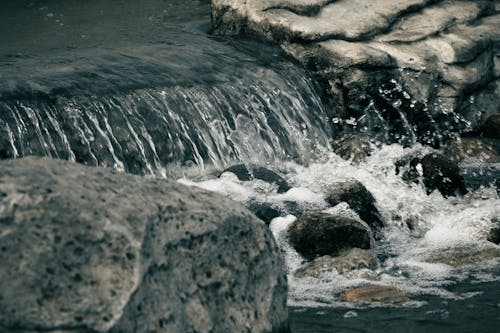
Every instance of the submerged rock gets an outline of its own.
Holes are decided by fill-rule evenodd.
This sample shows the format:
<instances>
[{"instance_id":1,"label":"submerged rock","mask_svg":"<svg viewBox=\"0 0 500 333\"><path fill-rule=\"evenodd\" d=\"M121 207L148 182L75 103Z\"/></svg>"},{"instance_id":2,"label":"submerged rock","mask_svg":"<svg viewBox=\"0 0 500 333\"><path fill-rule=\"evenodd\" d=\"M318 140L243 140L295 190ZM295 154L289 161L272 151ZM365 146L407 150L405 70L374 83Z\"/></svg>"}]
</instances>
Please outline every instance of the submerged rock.
<instances>
[{"instance_id":1,"label":"submerged rock","mask_svg":"<svg viewBox=\"0 0 500 333\"><path fill-rule=\"evenodd\" d=\"M288 230L288 238L290 243L300 254L309 259L313 259L319 256L329 255L333 256L337 255L343 251L353 248L369 249L371 245L370 230L360 222L356 220L320 212L313 212L304 214L292 223Z\"/></svg>"},{"instance_id":2,"label":"submerged rock","mask_svg":"<svg viewBox=\"0 0 500 333\"><path fill-rule=\"evenodd\" d=\"M295 272L295 276L299 278L308 277L313 277L317 278L324 274L336 270L340 275L348 271L366 268L367 269L375 269L378 263L377 258L371 251L354 248L337 257L325 256L320 257L302 267Z\"/></svg>"},{"instance_id":3,"label":"submerged rock","mask_svg":"<svg viewBox=\"0 0 500 333\"><path fill-rule=\"evenodd\" d=\"M266 168L260 166L240 164L239 165L235 165L225 169L222 173L226 172L230 172L236 175L240 181L249 181L255 179L259 179L264 181L270 183L274 184L278 186L278 193L282 193L286 192L291 188L288 184L287 181L280 176L275 172Z\"/></svg>"},{"instance_id":4,"label":"submerged rock","mask_svg":"<svg viewBox=\"0 0 500 333\"><path fill-rule=\"evenodd\" d=\"M26 158L0 162L0 331L5 332L201 332L279 332L287 330L286 280L279 251L269 229L240 205L214 194L166 180L136 177L104 169L90 168L72 163L47 159Z\"/></svg>"},{"instance_id":5,"label":"submerged rock","mask_svg":"<svg viewBox=\"0 0 500 333\"><path fill-rule=\"evenodd\" d=\"M449 265L454 267L458 267L476 264L482 261L500 257L500 249L492 245L487 247L467 246L462 246L444 249L440 249L433 252L426 257L425 261L431 263L440 263Z\"/></svg>"},{"instance_id":6,"label":"submerged rock","mask_svg":"<svg viewBox=\"0 0 500 333\"><path fill-rule=\"evenodd\" d=\"M351 180L333 184L327 189L325 199L330 205L335 206L342 202L346 202L350 207L354 211L359 215L362 220L366 222L369 226L375 230L381 229L384 225L379 212L375 205L375 199L362 183L356 180Z\"/></svg>"},{"instance_id":7,"label":"submerged rock","mask_svg":"<svg viewBox=\"0 0 500 333\"><path fill-rule=\"evenodd\" d=\"M349 302L364 303L371 303L375 302L388 303L402 303L410 301L411 299L409 294L401 291L392 286L376 285L362 287L350 290L344 293L343 297L345 301Z\"/></svg>"},{"instance_id":8,"label":"submerged rock","mask_svg":"<svg viewBox=\"0 0 500 333\"><path fill-rule=\"evenodd\" d=\"M452 132L460 132L478 128L487 116L498 112L498 99L500 95L497 60L500 41L500 15L496 1L452 1L408 0L393 2L382 0L339 1L313 0L307 1L285 0L212 0L212 23L215 32L221 34L253 34L273 41L315 75L329 94L333 109L339 110L337 116L359 128L368 128L376 140L411 144L416 141L437 146Z\"/></svg>"}]
</instances>

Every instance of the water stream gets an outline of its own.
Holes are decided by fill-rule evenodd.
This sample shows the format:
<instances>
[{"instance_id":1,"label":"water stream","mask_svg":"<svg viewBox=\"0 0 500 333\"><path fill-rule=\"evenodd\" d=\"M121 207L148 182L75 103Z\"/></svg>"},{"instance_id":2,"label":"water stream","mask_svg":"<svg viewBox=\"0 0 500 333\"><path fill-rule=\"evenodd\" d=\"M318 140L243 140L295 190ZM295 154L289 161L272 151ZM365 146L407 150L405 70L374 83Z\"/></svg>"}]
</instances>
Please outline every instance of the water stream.
<instances>
[{"instance_id":1,"label":"water stream","mask_svg":"<svg viewBox=\"0 0 500 333\"><path fill-rule=\"evenodd\" d=\"M205 188L246 204L261 202L283 207L296 207L287 215L274 219L270 226L285 256L289 280L289 301L292 332L420 332L424 329L439 332L495 332L500 322L500 260L492 254L500 248L485 240L493 220L500 217L500 201L495 185L497 174L488 175L464 197L443 198L437 191L427 196L422 184L407 184L395 172L394 162L407 154L431 152L431 148L416 144L406 148L398 144L377 146L367 160L357 165L330 152L334 114L325 107L318 86L302 69L287 60L277 48L256 41L209 36L209 1L170 1L148 0L140 4L90 1L84 6L75 1L9 1L9 15L0 12L0 31L13 31L0 37L0 158L14 158L29 155L42 155L112 168L131 173L174 178L185 184ZM376 269L355 270L343 275L334 271L316 278L297 278L294 273L305 261L289 245L285 236L286 227L298 217L293 213L314 210L332 210L324 200L325 191L329 184L350 179L360 180L373 195L386 226L373 250L380 262ZM367 284L391 285L409 295L410 301L395 305L375 303L361 305L344 301L342 295L346 290ZM293 187L285 193L277 193L276 187L259 180L245 182L228 172L218 178L218 170L240 162L263 165L280 173ZM352 214L344 204L333 208L338 213ZM464 262L456 267L450 264L450 259ZM168 6L162 11L156 10L160 6ZM489 165L496 171L499 165Z\"/></svg>"}]
</instances>

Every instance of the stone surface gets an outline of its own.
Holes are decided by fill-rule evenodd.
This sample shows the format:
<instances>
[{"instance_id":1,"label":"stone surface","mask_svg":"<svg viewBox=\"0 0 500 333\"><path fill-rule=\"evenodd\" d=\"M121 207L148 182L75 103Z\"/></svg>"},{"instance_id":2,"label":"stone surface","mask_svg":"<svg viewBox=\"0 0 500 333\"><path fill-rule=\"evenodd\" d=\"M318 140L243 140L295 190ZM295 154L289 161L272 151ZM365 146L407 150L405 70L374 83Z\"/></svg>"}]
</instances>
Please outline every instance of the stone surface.
<instances>
[{"instance_id":1,"label":"stone surface","mask_svg":"<svg viewBox=\"0 0 500 333\"><path fill-rule=\"evenodd\" d=\"M422 166L423 174L423 181L428 194L432 193L436 189L440 191L442 195L446 197L460 194L461 195L467 193L467 191L464 178L457 164L445 156L437 153L432 153L423 157L420 162Z\"/></svg>"},{"instance_id":2,"label":"stone surface","mask_svg":"<svg viewBox=\"0 0 500 333\"><path fill-rule=\"evenodd\" d=\"M358 164L361 162L365 161L367 157L371 155L372 150L371 143L367 135L351 133L343 133L337 138L332 142L333 149L337 155L341 156L344 160L351 160L353 164Z\"/></svg>"},{"instance_id":3,"label":"stone surface","mask_svg":"<svg viewBox=\"0 0 500 333\"><path fill-rule=\"evenodd\" d=\"M259 179L264 181L270 183L277 185L278 189L277 188L278 193L283 193L289 190L290 187L285 179L284 179L275 172L269 169L260 166L252 165L238 164L240 165L234 165L225 169L222 173L226 172L230 172L236 175L240 181L249 181L255 179Z\"/></svg>"},{"instance_id":4,"label":"stone surface","mask_svg":"<svg viewBox=\"0 0 500 333\"><path fill-rule=\"evenodd\" d=\"M287 329L286 282L279 251L269 230L240 205L214 194L166 180L125 175L106 169L94 169L67 162L35 158L0 161L0 332L276 332Z\"/></svg>"},{"instance_id":5,"label":"stone surface","mask_svg":"<svg viewBox=\"0 0 500 333\"><path fill-rule=\"evenodd\" d=\"M381 219L379 211L375 206L375 199L362 183L356 180L350 180L345 182L332 184L327 190L325 199L330 205L335 206L342 202L346 202L360 217L364 221L375 230L380 229L384 225Z\"/></svg>"},{"instance_id":6,"label":"stone surface","mask_svg":"<svg viewBox=\"0 0 500 333\"><path fill-rule=\"evenodd\" d=\"M437 250L427 256L425 261L431 263L441 263L456 267L476 264L482 261L488 260L500 257L500 248L493 245L488 247L466 246L462 246Z\"/></svg>"},{"instance_id":7,"label":"stone surface","mask_svg":"<svg viewBox=\"0 0 500 333\"><path fill-rule=\"evenodd\" d=\"M288 229L288 238L290 243L300 254L309 259L313 259L320 256L329 255L335 256L344 251L355 247L363 249L369 249L371 245L370 231L368 227L356 220L320 212L311 212L303 215L293 222Z\"/></svg>"},{"instance_id":8,"label":"stone surface","mask_svg":"<svg viewBox=\"0 0 500 333\"><path fill-rule=\"evenodd\" d=\"M323 274L331 272L335 269L340 275L348 271L360 269L375 269L378 264L377 258L371 251L355 248L344 253L338 257L325 256L317 258L313 261L300 268L295 272L295 276L299 278L308 277L313 277L318 278Z\"/></svg>"},{"instance_id":9,"label":"stone surface","mask_svg":"<svg viewBox=\"0 0 500 333\"><path fill-rule=\"evenodd\" d=\"M371 285L373 286L362 287L353 289L348 291L344 293L343 297L345 301L349 302L364 303L371 303L375 302L386 303L402 303L407 302L411 300L408 294L397 289L391 286L379 285Z\"/></svg>"},{"instance_id":10,"label":"stone surface","mask_svg":"<svg viewBox=\"0 0 500 333\"><path fill-rule=\"evenodd\" d=\"M456 1L408 0L393 2L382 0L327 1L323 0L298 1L294 0L212 0L212 22L215 33L224 34L244 33L260 36L273 41L312 72L323 84L330 96L338 117L345 120L345 127L368 132L379 141L409 144L418 141L436 146L453 133L478 129L489 115L500 112L498 101L500 94L500 10L495 1Z\"/></svg>"},{"instance_id":11,"label":"stone surface","mask_svg":"<svg viewBox=\"0 0 500 333\"><path fill-rule=\"evenodd\" d=\"M492 221L493 225L488 234L487 239L489 241L495 244L500 245L500 218L493 218Z\"/></svg>"}]
</instances>

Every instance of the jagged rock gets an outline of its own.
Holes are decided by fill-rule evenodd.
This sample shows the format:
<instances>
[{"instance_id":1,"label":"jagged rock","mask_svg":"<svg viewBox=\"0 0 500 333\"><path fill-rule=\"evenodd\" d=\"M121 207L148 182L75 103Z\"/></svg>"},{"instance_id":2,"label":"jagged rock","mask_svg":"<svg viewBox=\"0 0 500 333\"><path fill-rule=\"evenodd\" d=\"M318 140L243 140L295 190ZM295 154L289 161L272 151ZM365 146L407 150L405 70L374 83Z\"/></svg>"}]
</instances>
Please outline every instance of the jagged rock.
<instances>
[{"instance_id":1,"label":"jagged rock","mask_svg":"<svg viewBox=\"0 0 500 333\"><path fill-rule=\"evenodd\" d=\"M482 261L500 257L500 249L492 245L491 247L463 246L436 250L428 255L425 259L426 262L433 263L441 263L456 267L476 264Z\"/></svg>"},{"instance_id":2,"label":"jagged rock","mask_svg":"<svg viewBox=\"0 0 500 333\"><path fill-rule=\"evenodd\" d=\"M269 183L277 184L278 188L278 193L282 193L287 192L290 188L286 180L273 171L263 167L252 165L239 164L230 167L224 170L221 174L225 172L230 172L236 175L240 181L249 181L255 179L259 179Z\"/></svg>"},{"instance_id":3,"label":"jagged rock","mask_svg":"<svg viewBox=\"0 0 500 333\"><path fill-rule=\"evenodd\" d=\"M500 139L500 113L497 113L487 118L481 129L482 134L486 137L497 139Z\"/></svg>"},{"instance_id":4,"label":"jagged rock","mask_svg":"<svg viewBox=\"0 0 500 333\"><path fill-rule=\"evenodd\" d=\"M370 240L370 230L360 222L356 220L320 212L311 212L303 215L293 222L288 229L288 238L290 243L295 249L299 253L308 259L312 259L319 256L330 255L334 256L348 249L356 247L363 249L369 249L371 245Z\"/></svg>"},{"instance_id":5,"label":"jagged rock","mask_svg":"<svg viewBox=\"0 0 500 333\"><path fill-rule=\"evenodd\" d=\"M426 188L428 194L432 193L435 189L439 190L443 196L465 195L467 191L464 178L457 164L442 154L432 153L423 157L420 161L423 172L423 182Z\"/></svg>"},{"instance_id":6,"label":"jagged rock","mask_svg":"<svg viewBox=\"0 0 500 333\"><path fill-rule=\"evenodd\" d=\"M366 268L367 269L375 269L378 263L377 258L371 251L354 248L341 255L338 257L324 256L320 257L300 268L295 272L295 276L299 278L308 277L313 277L317 278L323 274L336 270L340 275L348 271Z\"/></svg>"},{"instance_id":7,"label":"jagged rock","mask_svg":"<svg viewBox=\"0 0 500 333\"><path fill-rule=\"evenodd\" d=\"M500 11L495 1L454 1L408 0L393 2L382 0L335 1L317 0L304 1L290 0L212 0L212 22L215 32L221 34L243 33L257 35L276 42L291 56L308 68L324 85L339 116L344 119L354 119L359 128L369 128L374 138L380 141L412 144L415 140L437 146L453 132L469 131L478 128L490 114L499 112L497 102L500 95L500 67L497 62L500 51Z\"/></svg>"},{"instance_id":8,"label":"jagged rock","mask_svg":"<svg viewBox=\"0 0 500 333\"><path fill-rule=\"evenodd\" d=\"M211 193L162 179L143 178L119 173L106 169L89 168L72 163L47 159L27 158L0 162L0 331L5 332L167 332L279 332L287 329L286 280L278 248L268 228L238 204Z\"/></svg>"},{"instance_id":9,"label":"jagged rock","mask_svg":"<svg viewBox=\"0 0 500 333\"><path fill-rule=\"evenodd\" d=\"M350 180L345 182L333 184L327 189L325 199L330 205L334 206L342 202L346 202L360 217L364 221L375 230L381 229L384 225L381 219L379 211L375 206L375 199L362 183L356 180Z\"/></svg>"},{"instance_id":10,"label":"jagged rock","mask_svg":"<svg viewBox=\"0 0 500 333\"><path fill-rule=\"evenodd\" d=\"M353 289L345 292L343 296L344 300L348 302L365 303L381 302L382 303L402 303L410 301L411 299L409 294L401 291L391 286L377 285L371 285L373 286L362 287Z\"/></svg>"}]
</instances>

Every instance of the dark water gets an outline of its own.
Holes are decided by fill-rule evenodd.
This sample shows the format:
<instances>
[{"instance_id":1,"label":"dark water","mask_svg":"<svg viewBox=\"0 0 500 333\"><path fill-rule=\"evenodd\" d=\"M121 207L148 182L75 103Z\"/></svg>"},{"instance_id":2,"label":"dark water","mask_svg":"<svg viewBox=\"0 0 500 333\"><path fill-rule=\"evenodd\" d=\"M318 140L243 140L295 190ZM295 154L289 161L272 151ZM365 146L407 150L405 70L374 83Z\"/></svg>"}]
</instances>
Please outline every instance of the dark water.
<instances>
[{"instance_id":1,"label":"dark water","mask_svg":"<svg viewBox=\"0 0 500 333\"><path fill-rule=\"evenodd\" d=\"M498 282L471 283L471 281L464 281L448 287L449 291L457 293L474 293L475 296L461 300L449 300L434 296L417 296L417 300L423 301L423 305L416 307L406 307L402 306L354 308L350 307L322 308L300 308L296 307L290 308L290 320L293 333L316 333L337 332L342 333L367 332L422 332L471 333L475 332L490 333L498 332L500 324L500 286ZM497 268L497 276L500 272Z\"/></svg>"},{"instance_id":2,"label":"dark water","mask_svg":"<svg viewBox=\"0 0 500 333\"><path fill-rule=\"evenodd\" d=\"M286 59L278 48L257 41L210 36L209 1L185 0L87 0L3 0L0 7L0 158L40 155L73 160L84 164L111 167L131 173L176 176L192 169L199 174L211 168L222 168L237 161L265 164L281 160L297 162L301 171L294 175L298 191L329 183L335 178L358 177L372 190L382 206L402 214L391 202L400 199L410 216L428 215L437 220L441 211L453 210L460 220L460 210L471 210L464 217L480 220L488 218L496 212L478 199L455 203L437 200L434 206L427 203L425 195L394 179L387 181L387 170L392 170L392 162L383 154L375 162L354 167L334 157L333 162L308 168L329 144L334 131L331 127L334 110L325 108L318 86L304 71ZM500 286L498 281L458 280L445 284L451 294L471 294L469 298L456 300L425 293L415 296L420 306L370 307L355 308L345 304L325 304L324 308L290 308L292 332L496 332L500 321ZM478 188L492 177L498 177L498 166L486 171L482 166L467 166L469 183ZM429 206L430 213L414 205L415 200ZM419 240L405 234L415 247ZM498 276L500 272L488 270L488 276ZM422 232L436 230L437 223ZM490 202L499 203L497 198L485 198ZM416 274L409 283L420 278Z\"/></svg>"}]
</instances>

